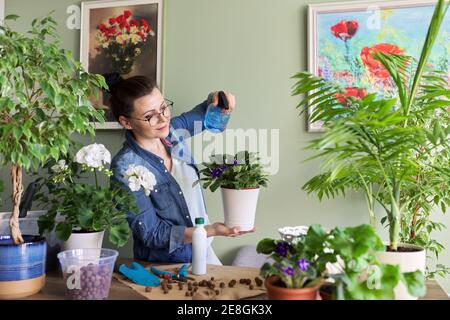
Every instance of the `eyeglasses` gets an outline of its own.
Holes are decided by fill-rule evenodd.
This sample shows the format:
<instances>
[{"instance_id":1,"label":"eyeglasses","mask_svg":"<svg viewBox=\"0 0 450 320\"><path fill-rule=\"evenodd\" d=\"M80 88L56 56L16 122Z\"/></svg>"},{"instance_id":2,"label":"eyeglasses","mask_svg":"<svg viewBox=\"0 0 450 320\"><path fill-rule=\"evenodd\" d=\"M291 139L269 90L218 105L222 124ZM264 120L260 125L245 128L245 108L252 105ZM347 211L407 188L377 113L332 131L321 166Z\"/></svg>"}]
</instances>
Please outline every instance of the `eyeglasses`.
<instances>
[{"instance_id":1,"label":"eyeglasses","mask_svg":"<svg viewBox=\"0 0 450 320\"><path fill-rule=\"evenodd\" d=\"M158 118L159 120L159 115L163 115L166 119L170 116L171 112L171 108L173 107L174 103L173 101L167 99L166 98L162 104L161 105L159 114L158 112L147 116L144 119L140 118L128 117L128 118L141 121L145 121L149 123L149 125L153 127L157 125L159 123Z\"/></svg>"}]
</instances>

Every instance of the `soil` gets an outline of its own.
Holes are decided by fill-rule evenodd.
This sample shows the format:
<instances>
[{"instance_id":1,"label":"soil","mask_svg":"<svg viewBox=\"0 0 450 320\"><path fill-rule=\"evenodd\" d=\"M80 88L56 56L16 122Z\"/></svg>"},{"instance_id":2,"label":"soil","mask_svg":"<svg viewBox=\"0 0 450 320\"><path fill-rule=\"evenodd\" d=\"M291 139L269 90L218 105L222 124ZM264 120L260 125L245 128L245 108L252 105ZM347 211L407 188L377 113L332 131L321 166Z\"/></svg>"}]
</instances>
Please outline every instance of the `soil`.
<instances>
[{"instance_id":1,"label":"soil","mask_svg":"<svg viewBox=\"0 0 450 320\"><path fill-rule=\"evenodd\" d=\"M389 246L386 246L386 251L389 252L417 252L423 250L421 249L414 248L408 247L402 247L400 245L397 249L397 251L391 250Z\"/></svg>"}]
</instances>

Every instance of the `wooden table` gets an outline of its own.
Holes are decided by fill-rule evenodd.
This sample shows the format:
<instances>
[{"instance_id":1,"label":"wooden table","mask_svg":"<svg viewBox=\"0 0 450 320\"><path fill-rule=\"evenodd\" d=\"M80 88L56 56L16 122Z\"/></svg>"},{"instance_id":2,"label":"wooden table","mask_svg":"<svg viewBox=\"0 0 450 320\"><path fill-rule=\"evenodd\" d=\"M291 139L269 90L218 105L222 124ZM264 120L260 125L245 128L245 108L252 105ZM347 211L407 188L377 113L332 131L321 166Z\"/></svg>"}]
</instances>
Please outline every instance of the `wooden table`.
<instances>
[{"instance_id":1,"label":"wooden table","mask_svg":"<svg viewBox=\"0 0 450 320\"><path fill-rule=\"evenodd\" d=\"M60 273L58 271L47 273L46 284L42 291L32 296L25 298L27 300L61 300L65 299L65 287L63 279ZM144 297L127 286L121 283L117 280L113 278L112 281L108 300L145 300L145 297ZM447 300L450 298L435 280L427 280L427 295L420 300ZM117 266L123 263L129 265L133 260L131 259L119 259L116 265ZM153 263L138 261L140 263L145 266L149 266ZM265 295L251 298L252 299L266 299Z\"/></svg>"}]
</instances>

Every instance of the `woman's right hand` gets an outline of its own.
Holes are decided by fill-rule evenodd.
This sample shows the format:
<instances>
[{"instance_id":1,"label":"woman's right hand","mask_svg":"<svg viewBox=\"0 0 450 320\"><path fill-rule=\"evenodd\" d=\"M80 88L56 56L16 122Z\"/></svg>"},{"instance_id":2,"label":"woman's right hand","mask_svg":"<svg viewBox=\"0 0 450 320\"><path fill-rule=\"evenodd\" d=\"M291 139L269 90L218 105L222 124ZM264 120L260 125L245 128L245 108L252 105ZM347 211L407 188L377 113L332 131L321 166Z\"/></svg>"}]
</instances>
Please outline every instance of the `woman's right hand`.
<instances>
[{"instance_id":1,"label":"woman's right hand","mask_svg":"<svg viewBox=\"0 0 450 320\"><path fill-rule=\"evenodd\" d=\"M233 228L228 227L223 223L215 223L210 225L206 225L205 228L208 234L208 237L219 236L234 237L249 233L252 233L256 231L256 227L251 230L247 231L240 231L240 227L231 227Z\"/></svg>"}]
</instances>

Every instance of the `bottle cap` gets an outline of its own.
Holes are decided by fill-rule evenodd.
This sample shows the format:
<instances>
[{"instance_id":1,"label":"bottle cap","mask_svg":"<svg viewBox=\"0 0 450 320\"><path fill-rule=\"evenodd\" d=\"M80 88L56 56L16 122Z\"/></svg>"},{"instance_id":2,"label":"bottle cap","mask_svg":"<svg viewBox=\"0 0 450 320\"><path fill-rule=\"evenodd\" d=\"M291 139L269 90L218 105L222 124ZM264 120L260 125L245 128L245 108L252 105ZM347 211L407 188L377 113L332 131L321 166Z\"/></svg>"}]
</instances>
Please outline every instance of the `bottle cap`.
<instances>
[{"instance_id":1,"label":"bottle cap","mask_svg":"<svg viewBox=\"0 0 450 320\"><path fill-rule=\"evenodd\" d=\"M195 218L195 224L204 224L204 218Z\"/></svg>"}]
</instances>

